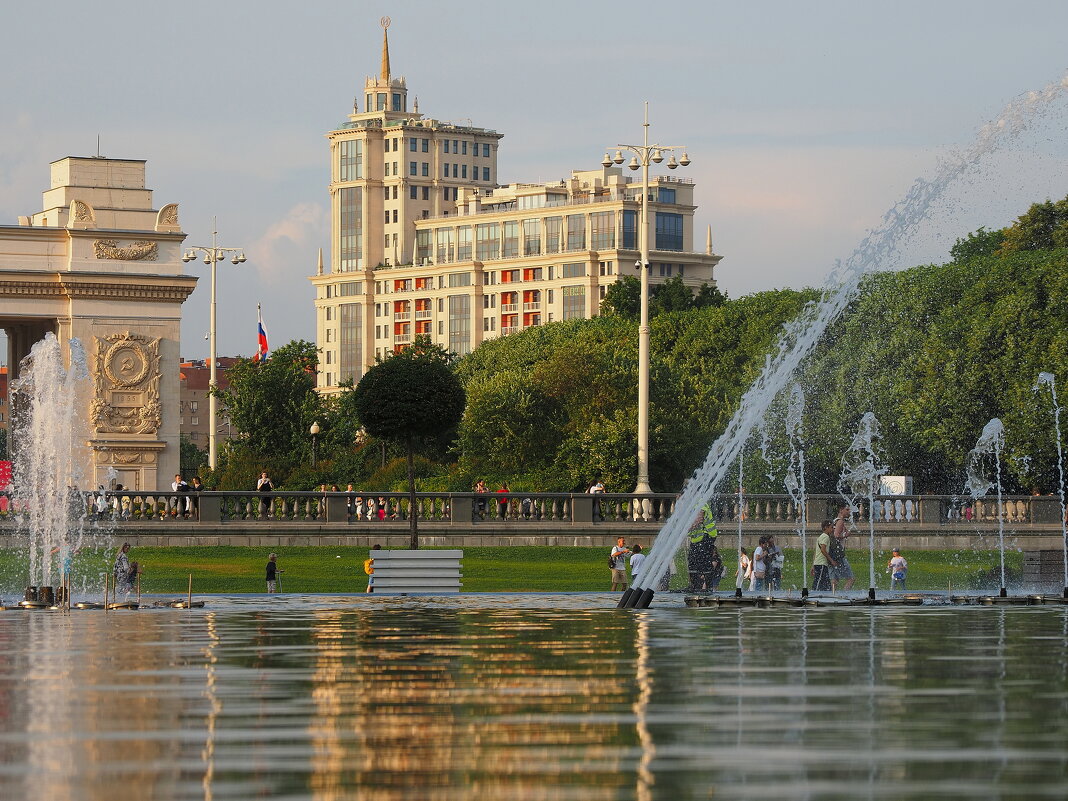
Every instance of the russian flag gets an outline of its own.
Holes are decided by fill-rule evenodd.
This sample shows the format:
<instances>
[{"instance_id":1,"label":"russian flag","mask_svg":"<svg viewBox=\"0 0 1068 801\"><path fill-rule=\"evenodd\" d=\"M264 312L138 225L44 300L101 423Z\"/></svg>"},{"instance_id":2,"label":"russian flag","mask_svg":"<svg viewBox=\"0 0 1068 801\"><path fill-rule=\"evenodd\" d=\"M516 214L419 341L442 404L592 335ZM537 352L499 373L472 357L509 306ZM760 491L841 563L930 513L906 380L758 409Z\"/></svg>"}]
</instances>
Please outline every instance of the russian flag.
<instances>
[{"instance_id":1,"label":"russian flag","mask_svg":"<svg viewBox=\"0 0 1068 801\"><path fill-rule=\"evenodd\" d=\"M260 305L257 305L258 327L258 341L257 352L253 359L257 363L265 361L268 357L269 350L267 334L263 323Z\"/></svg>"}]
</instances>

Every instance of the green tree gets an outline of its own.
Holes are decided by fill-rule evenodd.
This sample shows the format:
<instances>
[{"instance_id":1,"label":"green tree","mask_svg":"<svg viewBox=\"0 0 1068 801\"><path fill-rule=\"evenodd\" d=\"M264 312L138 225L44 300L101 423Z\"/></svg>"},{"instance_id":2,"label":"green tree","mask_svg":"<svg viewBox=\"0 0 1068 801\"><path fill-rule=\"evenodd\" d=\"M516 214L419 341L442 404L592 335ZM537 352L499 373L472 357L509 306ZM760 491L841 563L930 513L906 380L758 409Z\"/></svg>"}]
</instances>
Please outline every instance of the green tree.
<instances>
[{"instance_id":1,"label":"green tree","mask_svg":"<svg viewBox=\"0 0 1068 801\"><path fill-rule=\"evenodd\" d=\"M318 357L315 344L300 340L288 343L275 350L266 362L258 364L249 359L241 359L227 371L229 387L217 393L234 426L240 433L231 445L232 453L242 452L262 461L277 483L284 482L282 476L310 454L309 428L314 421L322 422L327 416L327 404L315 389L315 379Z\"/></svg>"},{"instance_id":2,"label":"green tree","mask_svg":"<svg viewBox=\"0 0 1068 801\"><path fill-rule=\"evenodd\" d=\"M463 414L465 403L464 390L450 364L450 355L442 349L418 337L414 345L377 363L368 370L355 388L353 400L357 415L371 435L404 444L407 450L410 532L410 548L418 549L417 507L415 495L415 468L414 461L416 449L441 440L444 435L455 430Z\"/></svg>"},{"instance_id":3,"label":"green tree","mask_svg":"<svg viewBox=\"0 0 1068 801\"><path fill-rule=\"evenodd\" d=\"M969 234L964 238L958 238L950 250L951 257L954 262L961 263L974 259L994 255L1002 245L1005 240L1005 229L987 230L981 226L979 229Z\"/></svg>"},{"instance_id":4,"label":"green tree","mask_svg":"<svg viewBox=\"0 0 1068 801\"><path fill-rule=\"evenodd\" d=\"M694 292L685 285L681 276L676 275L659 285L652 287L650 303L650 317L663 312L686 311L694 308Z\"/></svg>"},{"instance_id":5,"label":"green tree","mask_svg":"<svg viewBox=\"0 0 1068 801\"><path fill-rule=\"evenodd\" d=\"M179 441L180 471L183 476L190 477L202 471L208 464L208 456L207 452L197 447L186 435L182 434Z\"/></svg>"},{"instance_id":6,"label":"green tree","mask_svg":"<svg viewBox=\"0 0 1068 801\"><path fill-rule=\"evenodd\" d=\"M1020 216L1014 224L1005 230L1005 238L998 252L1002 254L1024 251L1045 250L1068 247L1068 197L1058 202L1048 201L1033 204L1026 213Z\"/></svg>"},{"instance_id":7,"label":"green tree","mask_svg":"<svg viewBox=\"0 0 1068 801\"><path fill-rule=\"evenodd\" d=\"M600 306L600 314L605 315L613 315L636 320L640 315L641 283L638 278L631 276L622 276L608 287Z\"/></svg>"}]
</instances>

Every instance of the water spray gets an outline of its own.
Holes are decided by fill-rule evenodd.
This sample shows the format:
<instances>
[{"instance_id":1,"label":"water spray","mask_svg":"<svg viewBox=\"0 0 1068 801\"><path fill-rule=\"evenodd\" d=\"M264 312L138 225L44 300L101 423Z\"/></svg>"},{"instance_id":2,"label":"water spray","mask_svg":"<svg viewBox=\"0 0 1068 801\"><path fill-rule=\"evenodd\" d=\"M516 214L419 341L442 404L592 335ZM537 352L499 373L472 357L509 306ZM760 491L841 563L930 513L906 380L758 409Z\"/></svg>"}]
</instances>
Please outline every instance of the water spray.
<instances>
[{"instance_id":1,"label":"water spray","mask_svg":"<svg viewBox=\"0 0 1068 801\"><path fill-rule=\"evenodd\" d=\"M1033 390L1037 395L1043 387L1047 387L1050 391L1054 417L1054 428L1057 456L1058 478L1058 491L1060 503L1064 566L1064 581L1063 598L1068 600L1068 508L1066 508L1064 467L1059 417L1060 409L1057 397L1055 376L1048 372L1040 372Z\"/></svg>"}]
</instances>

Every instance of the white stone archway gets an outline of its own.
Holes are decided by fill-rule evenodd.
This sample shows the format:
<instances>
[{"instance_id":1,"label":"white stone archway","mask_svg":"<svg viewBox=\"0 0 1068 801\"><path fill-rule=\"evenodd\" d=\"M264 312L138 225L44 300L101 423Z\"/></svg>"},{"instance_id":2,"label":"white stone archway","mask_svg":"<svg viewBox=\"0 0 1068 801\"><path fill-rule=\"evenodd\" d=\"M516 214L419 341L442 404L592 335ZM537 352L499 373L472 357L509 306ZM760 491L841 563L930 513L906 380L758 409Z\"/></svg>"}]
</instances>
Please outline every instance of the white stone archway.
<instances>
[{"instance_id":1,"label":"white stone archway","mask_svg":"<svg viewBox=\"0 0 1068 801\"><path fill-rule=\"evenodd\" d=\"M179 465L179 362L181 305L196 286L197 277L184 274L180 250L185 236L179 225L177 203L154 209L151 190L145 188L144 160L66 157L51 164L51 187L44 192L43 211L19 219L17 226L0 226L0 326L7 334L9 372L17 379L20 362L49 330L57 335L69 361L70 338L82 341L92 379L92 396L85 414L89 428L86 444L93 464L85 473L101 485L112 468L125 488L148 490L167 488Z\"/></svg>"}]
</instances>

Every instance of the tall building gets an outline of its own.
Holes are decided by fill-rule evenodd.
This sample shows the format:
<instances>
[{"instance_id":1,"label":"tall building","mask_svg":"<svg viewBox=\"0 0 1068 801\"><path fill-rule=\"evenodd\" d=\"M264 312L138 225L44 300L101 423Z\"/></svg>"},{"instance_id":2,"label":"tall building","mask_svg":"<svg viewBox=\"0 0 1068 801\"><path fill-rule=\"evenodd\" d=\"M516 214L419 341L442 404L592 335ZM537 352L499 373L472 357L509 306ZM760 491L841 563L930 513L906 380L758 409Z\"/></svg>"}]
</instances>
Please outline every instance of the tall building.
<instances>
[{"instance_id":1,"label":"tall building","mask_svg":"<svg viewBox=\"0 0 1068 801\"><path fill-rule=\"evenodd\" d=\"M207 450L209 439L209 396L210 360L180 361L179 427L181 435L185 436L191 443L202 450ZM221 443L237 435L237 430L232 428L226 409L221 406L219 410L217 435ZM238 361L238 357L218 357L217 368L218 389L225 390L230 386L226 371Z\"/></svg>"},{"instance_id":2,"label":"tall building","mask_svg":"<svg viewBox=\"0 0 1068 801\"><path fill-rule=\"evenodd\" d=\"M547 322L595 316L608 287L623 275L638 276L641 185L617 166L572 172L568 179L542 184L497 185L497 152L502 133L422 116L415 101L409 111L407 79L391 75L387 31L383 33L381 74L366 79L363 97L357 98L348 121L329 133L331 170L331 255L328 270L321 257L315 277L316 335L321 354L318 389L333 393L345 379L357 380L376 359L424 335L457 354L466 354L483 341ZM678 275L694 291L703 284L715 285L713 271L721 256L693 250L694 183L686 178L653 176L649 200L651 282L658 283Z\"/></svg>"}]
</instances>

